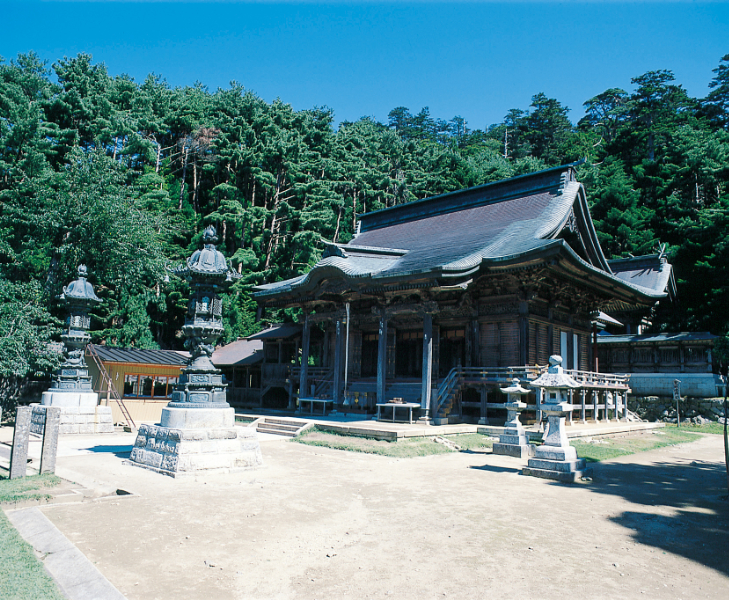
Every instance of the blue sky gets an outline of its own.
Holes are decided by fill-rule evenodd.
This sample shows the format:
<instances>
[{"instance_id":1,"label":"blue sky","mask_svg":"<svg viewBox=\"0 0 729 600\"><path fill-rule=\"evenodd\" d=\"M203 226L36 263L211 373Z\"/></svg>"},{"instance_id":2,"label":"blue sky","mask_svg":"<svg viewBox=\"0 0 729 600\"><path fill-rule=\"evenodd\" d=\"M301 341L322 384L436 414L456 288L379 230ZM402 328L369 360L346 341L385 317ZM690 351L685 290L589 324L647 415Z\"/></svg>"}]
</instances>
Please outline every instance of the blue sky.
<instances>
[{"instance_id":1,"label":"blue sky","mask_svg":"<svg viewBox=\"0 0 729 600\"><path fill-rule=\"evenodd\" d=\"M337 122L369 115L383 122L392 108L405 105L414 113L427 105L433 117L448 119L459 114L475 129L500 122L510 108L527 109L534 94L542 92L568 106L573 122L582 115L582 102L613 86L631 90L630 79L651 70L669 69L693 97L704 97L720 59L729 52L729 4L721 2L491 2L294 2L192 2L35 1L13 2L0 0L0 55L8 60L31 49L50 62L86 51L105 64L112 75L127 73L140 83L150 71L163 76L173 87L193 84L197 79L213 90L236 80L269 102L277 97L299 109L326 105L333 109Z\"/></svg>"}]
</instances>

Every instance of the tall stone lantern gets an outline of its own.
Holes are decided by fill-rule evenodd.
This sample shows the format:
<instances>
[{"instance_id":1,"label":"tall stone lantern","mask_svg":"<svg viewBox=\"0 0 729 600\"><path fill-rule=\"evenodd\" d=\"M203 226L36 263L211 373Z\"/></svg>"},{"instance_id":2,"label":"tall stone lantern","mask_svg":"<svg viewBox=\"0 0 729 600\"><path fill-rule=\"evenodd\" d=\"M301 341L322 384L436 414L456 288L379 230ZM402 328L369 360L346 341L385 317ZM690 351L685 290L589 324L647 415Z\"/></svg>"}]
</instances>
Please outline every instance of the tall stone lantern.
<instances>
[{"instance_id":1,"label":"tall stone lantern","mask_svg":"<svg viewBox=\"0 0 729 600\"><path fill-rule=\"evenodd\" d=\"M529 443L524 429L519 419L519 413L528 407L521 399L531 391L522 387L518 378L513 378L511 387L501 388L501 392L507 394L508 401L505 405L507 412L507 419L503 433L500 437L498 443L493 444L493 453L523 458L533 455L534 446Z\"/></svg>"},{"instance_id":2,"label":"tall stone lantern","mask_svg":"<svg viewBox=\"0 0 729 600\"><path fill-rule=\"evenodd\" d=\"M580 384L565 373L561 365L563 359L558 355L554 355L549 358L549 370L529 384L533 387L541 389L544 400L541 409L548 419L548 427L542 445L535 448L534 457L529 459L528 466L523 469L523 474L566 482L574 482L583 477L591 476L592 469L586 469L585 460L578 458L574 447L570 446L565 429L565 419L573 411L573 406L570 402L568 393L570 389L579 388Z\"/></svg>"},{"instance_id":3,"label":"tall stone lantern","mask_svg":"<svg viewBox=\"0 0 729 600\"><path fill-rule=\"evenodd\" d=\"M42 394L41 406L53 406L61 408L59 433L112 433L113 429L111 408L98 406L98 395L93 391L92 382L84 356L85 349L90 340L89 332L91 321L89 310L102 301L96 295L92 285L87 281L88 271L86 266L82 264L78 266L78 278L64 287L59 299L67 308L67 315L64 330L61 336L64 348L64 359L56 375L53 387Z\"/></svg>"},{"instance_id":4,"label":"tall stone lantern","mask_svg":"<svg viewBox=\"0 0 729 600\"><path fill-rule=\"evenodd\" d=\"M204 471L233 471L262 464L260 447L255 429L236 427L234 411L226 401L226 384L220 370L216 369L211 360L217 342L223 332L221 292L225 291L240 275L230 268L224 256L215 246L218 240L214 226L208 226L203 235L203 248L194 252L184 264L172 269L173 273L187 280L191 289L188 311L182 331L186 338L185 347L189 349L191 356L172 393L170 402L162 411L161 422L156 425L141 425L130 458L130 463L173 476L179 476Z\"/></svg>"}]
</instances>

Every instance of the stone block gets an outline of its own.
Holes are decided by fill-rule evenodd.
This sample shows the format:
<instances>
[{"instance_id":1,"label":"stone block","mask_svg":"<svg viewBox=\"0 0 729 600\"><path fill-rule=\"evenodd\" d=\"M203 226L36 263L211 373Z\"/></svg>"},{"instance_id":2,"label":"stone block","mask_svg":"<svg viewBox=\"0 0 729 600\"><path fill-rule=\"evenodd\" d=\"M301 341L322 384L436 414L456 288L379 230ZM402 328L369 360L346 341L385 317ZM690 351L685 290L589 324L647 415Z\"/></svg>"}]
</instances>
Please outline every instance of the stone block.
<instances>
[{"instance_id":1,"label":"stone block","mask_svg":"<svg viewBox=\"0 0 729 600\"><path fill-rule=\"evenodd\" d=\"M163 470L170 471L174 471L177 469L178 455L164 455L160 467Z\"/></svg>"},{"instance_id":2,"label":"stone block","mask_svg":"<svg viewBox=\"0 0 729 600\"><path fill-rule=\"evenodd\" d=\"M70 424L59 424L59 434L79 434L79 424Z\"/></svg>"},{"instance_id":3,"label":"stone block","mask_svg":"<svg viewBox=\"0 0 729 600\"><path fill-rule=\"evenodd\" d=\"M178 445L178 454L199 454L201 451L201 441L188 441L186 440Z\"/></svg>"},{"instance_id":4,"label":"stone block","mask_svg":"<svg viewBox=\"0 0 729 600\"><path fill-rule=\"evenodd\" d=\"M519 458L526 458L533 456L534 446L529 444L522 445L514 444L493 443L493 453L499 455L504 455Z\"/></svg>"},{"instance_id":5,"label":"stone block","mask_svg":"<svg viewBox=\"0 0 729 600\"><path fill-rule=\"evenodd\" d=\"M549 470L561 472L565 472L580 471L585 469L586 465L584 460L580 459L568 461L550 460L542 459L534 457L528 461L528 466L531 468Z\"/></svg>"},{"instance_id":6,"label":"stone block","mask_svg":"<svg viewBox=\"0 0 729 600\"><path fill-rule=\"evenodd\" d=\"M226 429L211 429L207 431L207 435L208 439L233 439L237 437L237 432L235 428L228 428Z\"/></svg>"},{"instance_id":7,"label":"stone block","mask_svg":"<svg viewBox=\"0 0 729 600\"><path fill-rule=\"evenodd\" d=\"M228 469L232 467L234 463L234 457L230 454L198 454L190 456L191 466L193 470L207 470Z\"/></svg>"},{"instance_id":8,"label":"stone block","mask_svg":"<svg viewBox=\"0 0 729 600\"><path fill-rule=\"evenodd\" d=\"M542 445L535 449L535 456L538 458L549 460L563 461L576 460L577 456L575 448L570 446L564 447Z\"/></svg>"},{"instance_id":9,"label":"stone block","mask_svg":"<svg viewBox=\"0 0 729 600\"><path fill-rule=\"evenodd\" d=\"M204 440L200 442L200 453L214 453L218 452L219 448L219 440Z\"/></svg>"},{"instance_id":10,"label":"stone block","mask_svg":"<svg viewBox=\"0 0 729 600\"><path fill-rule=\"evenodd\" d=\"M94 406L79 406L78 410L79 414L90 415L94 415L96 411L96 407Z\"/></svg>"},{"instance_id":11,"label":"stone block","mask_svg":"<svg viewBox=\"0 0 729 600\"><path fill-rule=\"evenodd\" d=\"M114 428L113 423L98 423L96 426L96 433L114 433Z\"/></svg>"},{"instance_id":12,"label":"stone block","mask_svg":"<svg viewBox=\"0 0 729 600\"><path fill-rule=\"evenodd\" d=\"M144 463L155 468L160 468L162 462L163 456L160 452L145 452L145 458Z\"/></svg>"},{"instance_id":13,"label":"stone block","mask_svg":"<svg viewBox=\"0 0 729 600\"><path fill-rule=\"evenodd\" d=\"M574 483L580 480L584 477L592 477L593 472L592 468L587 468L583 470L570 472L555 471L547 469L542 469L527 466L522 469L522 474L541 478L553 480L565 483Z\"/></svg>"},{"instance_id":14,"label":"stone block","mask_svg":"<svg viewBox=\"0 0 729 600\"><path fill-rule=\"evenodd\" d=\"M95 425L92 423L85 423L87 424L83 424L79 425L79 434L94 434L95 432Z\"/></svg>"},{"instance_id":15,"label":"stone block","mask_svg":"<svg viewBox=\"0 0 729 600\"><path fill-rule=\"evenodd\" d=\"M203 430L184 430L181 432L183 440L197 440L195 441L203 440L207 438L206 432Z\"/></svg>"}]
</instances>

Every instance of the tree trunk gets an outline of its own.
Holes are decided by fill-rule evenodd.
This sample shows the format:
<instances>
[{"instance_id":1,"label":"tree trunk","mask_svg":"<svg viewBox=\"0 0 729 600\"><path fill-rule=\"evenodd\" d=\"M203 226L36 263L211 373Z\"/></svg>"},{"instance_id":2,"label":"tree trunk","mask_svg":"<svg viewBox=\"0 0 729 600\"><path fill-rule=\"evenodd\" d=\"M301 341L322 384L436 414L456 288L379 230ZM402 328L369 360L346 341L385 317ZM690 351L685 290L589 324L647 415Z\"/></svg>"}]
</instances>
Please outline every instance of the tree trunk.
<instances>
[{"instance_id":1,"label":"tree trunk","mask_svg":"<svg viewBox=\"0 0 729 600\"><path fill-rule=\"evenodd\" d=\"M198 192L199 186L197 170L197 160L193 160L193 206L196 213L198 212Z\"/></svg>"},{"instance_id":2,"label":"tree trunk","mask_svg":"<svg viewBox=\"0 0 729 600\"><path fill-rule=\"evenodd\" d=\"M278 232L277 231L279 226L276 214L281 195L281 188L283 176L283 172L279 171L276 183L276 188L271 207L272 217L271 228L270 226L271 235L267 247L265 264L264 265L264 271L268 269L271 261L271 257L275 246L275 242L278 236Z\"/></svg>"},{"instance_id":3,"label":"tree trunk","mask_svg":"<svg viewBox=\"0 0 729 600\"><path fill-rule=\"evenodd\" d=\"M332 242L337 243L339 232L340 224L342 213L342 207L340 206L338 211L336 227Z\"/></svg>"},{"instance_id":4,"label":"tree trunk","mask_svg":"<svg viewBox=\"0 0 729 600\"><path fill-rule=\"evenodd\" d=\"M186 174L188 162L188 148L186 145L184 149L183 170L181 184L179 202L178 210L182 210L183 200L184 195Z\"/></svg>"}]
</instances>

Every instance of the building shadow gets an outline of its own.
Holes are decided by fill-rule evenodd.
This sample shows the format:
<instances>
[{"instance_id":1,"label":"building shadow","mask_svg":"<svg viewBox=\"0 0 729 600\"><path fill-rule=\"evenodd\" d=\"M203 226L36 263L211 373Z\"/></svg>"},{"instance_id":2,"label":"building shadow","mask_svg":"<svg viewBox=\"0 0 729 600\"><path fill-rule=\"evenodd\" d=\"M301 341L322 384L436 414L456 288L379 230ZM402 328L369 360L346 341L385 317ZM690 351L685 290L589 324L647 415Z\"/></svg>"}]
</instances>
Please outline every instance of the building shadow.
<instances>
[{"instance_id":1,"label":"building shadow","mask_svg":"<svg viewBox=\"0 0 729 600\"><path fill-rule=\"evenodd\" d=\"M727 497L727 480L724 462L695 462L688 463L659 463L652 465L637 465L618 463L594 463L594 481L587 487L592 493L619 496L639 507L644 506L647 510L633 509L611 517L612 521L632 531L632 537L636 543L650 546L684 557L729 576L729 501Z\"/></svg>"}]
</instances>

